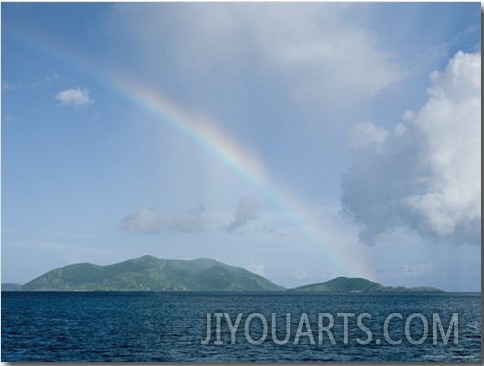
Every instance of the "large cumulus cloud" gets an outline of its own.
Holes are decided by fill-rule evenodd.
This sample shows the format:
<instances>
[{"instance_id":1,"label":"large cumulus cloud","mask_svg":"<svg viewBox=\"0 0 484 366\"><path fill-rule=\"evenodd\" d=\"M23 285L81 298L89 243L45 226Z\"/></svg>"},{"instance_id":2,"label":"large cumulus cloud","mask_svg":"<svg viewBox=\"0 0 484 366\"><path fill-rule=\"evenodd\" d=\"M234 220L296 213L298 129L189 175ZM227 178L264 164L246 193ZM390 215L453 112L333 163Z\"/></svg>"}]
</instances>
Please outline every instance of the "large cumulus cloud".
<instances>
[{"instance_id":1,"label":"large cumulus cloud","mask_svg":"<svg viewBox=\"0 0 484 366\"><path fill-rule=\"evenodd\" d=\"M372 138L369 142L362 141L350 144L356 151L351 169L343 179L343 194L341 199L344 213L361 225L360 238L363 242L372 243L378 241L379 235L399 227L407 227L434 241L452 243L480 243L481 195L481 55L458 52L449 62L444 71L433 73L430 77L431 84L428 90L428 102L417 112L406 111L402 122L398 123L393 131L385 131L366 122L355 127L356 131L372 132L358 135L361 139Z\"/></svg>"}]
</instances>

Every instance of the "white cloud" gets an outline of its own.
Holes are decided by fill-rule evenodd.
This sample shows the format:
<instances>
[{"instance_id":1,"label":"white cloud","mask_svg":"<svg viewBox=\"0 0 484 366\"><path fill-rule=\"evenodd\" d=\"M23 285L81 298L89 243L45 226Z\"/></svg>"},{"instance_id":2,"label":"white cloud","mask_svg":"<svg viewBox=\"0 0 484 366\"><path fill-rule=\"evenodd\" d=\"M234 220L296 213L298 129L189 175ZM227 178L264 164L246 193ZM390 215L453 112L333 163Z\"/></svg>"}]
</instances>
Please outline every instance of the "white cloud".
<instances>
[{"instance_id":1,"label":"white cloud","mask_svg":"<svg viewBox=\"0 0 484 366\"><path fill-rule=\"evenodd\" d=\"M2 92L19 90L23 89L25 86L25 84L21 82L13 82L15 83L9 82L3 82L1 86Z\"/></svg>"},{"instance_id":2,"label":"white cloud","mask_svg":"<svg viewBox=\"0 0 484 366\"><path fill-rule=\"evenodd\" d=\"M404 116L402 116L405 121L412 120L410 119L414 118L415 114L412 110L406 110L403 115Z\"/></svg>"},{"instance_id":3,"label":"white cloud","mask_svg":"<svg viewBox=\"0 0 484 366\"><path fill-rule=\"evenodd\" d=\"M108 26L126 36L137 48L138 60L150 60L148 68L170 60L185 73L197 73L238 74L250 67L251 72L269 75L286 84L294 99L301 103L329 107L335 103L348 105L355 99L365 99L374 95L400 79L402 73L394 60L376 45L376 38L350 20L344 6L336 4L265 4L261 3L241 4L231 3L219 4L193 4L189 7L181 5L168 7L152 4L143 6L124 4L115 7ZM160 42L159 34L170 34L175 38L168 43Z\"/></svg>"},{"instance_id":4,"label":"white cloud","mask_svg":"<svg viewBox=\"0 0 484 366\"><path fill-rule=\"evenodd\" d=\"M258 201L252 198L248 197L243 197L238 203L234 218L232 222L225 227L227 231L232 232L238 228L246 224L250 221L254 220L258 218L260 209L260 205Z\"/></svg>"},{"instance_id":5,"label":"white cloud","mask_svg":"<svg viewBox=\"0 0 484 366\"><path fill-rule=\"evenodd\" d=\"M375 147L378 151L387 139L389 134L386 129L375 126L372 122L367 121L359 123L353 127L350 131L349 138L349 147L356 149L362 149L370 147Z\"/></svg>"},{"instance_id":6,"label":"white cloud","mask_svg":"<svg viewBox=\"0 0 484 366\"><path fill-rule=\"evenodd\" d=\"M28 82L19 81L15 82L11 82L7 81L3 82L1 86L2 92L16 91L23 90L31 90L40 87L50 85L58 79L58 75L55 73L51 73L47 75L42 79Z\"/></svg>"},{"instance_id":7,"label":"white cloud","mask_svg":"<svg viewBox=\"0 0 484 366\"><path fill-rule=\"evenodd\" d=\"M396 136L400 136L404 134L405 133L407 128L406 127L402 122L400 122L395 125L394 132Z\"/></svg>"},{"instance_id":8,"label":"white cloud","mask_svg":"<svg viewBox=\"0 0 484 366\"><path fill-rule=\"evenodd\" d=\"M143 208L133 214L131 214L124 218L119 224L119 229L140 233L157 234L166 231L182 232L184 233L197 232L203 230L204 224L203 215L204 209L201 207L187 213L177 215L163 216L157 211L147 208Z\"/></svg>"},{"instance_id":9,"label":"white cloud","mask_svg":"<svg viewBox=\"0 0 484 366\"><path fill-rule=\"evenodd\" d=\"M265 276L265 267L263 263L260 263L255 261L251 261L248 265L246 269L251 272L252 272L261 276Z\"/></svg>"},{"instance_id":10,"label":"white cloud","mask_svg":"<svg viewBox=\"0 0 484 366\"><path fill-rule=\"evenodd\" d=\"M89 93L90 93L88 89L74 88L76 89L70 89L64 90L55 95L55 99L60 102L61 105L72 105L78 107L82 106L86 106L93 103L92 99L90 97Z\"/></svg>"},{"instance_id":11,"label":"white cloud","mask_svg":"<svg viewBox=\"0 0 484 366\"><path fill-rule=\"evenodd\" d=\"M472 220L480 221L481 213L481 98L480 86L481 58L479 54L466 54L459 52L450 62L445 72L432 74L432 87L428 90L431 97L424 107L419 111L411 122L417 133L425 139L425 146L421 154L422 164L431 172L425 181L426 190L410 196L405 201L411 208L429 222L432 227L438 234L445 235L452 234L458 226Z\"/></svg>"},{"instance_id":12,"label":"white cloud","mask_svg":"<svg viewBox=\"0 0 484 366\"><path fill-rule=\"evenodd\" d=\"M481 104L480 77L481 55L458 52L443 72L434 72L431 76L431 85L428 91L429 99L421 109L415 113L405 112L405 123L384 143L385 151L382 155L369 150L356 156L352 169L344 179L342 202L345 212L363 226L359 236L364 242L374 243L380 234L390 231L399 226L408 227L440 242L469 243L480 244L481 198Z\"/></svg>"},{"instance_id":13,"label":"white cloud","mask_svg":"<svg viewBox=\"0 0 484 366\"><path fill-rule=\"evenodd\" d=\"M60 76L56 73L54 72L49 74L44 78L44 82L47 84L51 84L56 81L59 77Z\"/></svg>"}]
</instances>

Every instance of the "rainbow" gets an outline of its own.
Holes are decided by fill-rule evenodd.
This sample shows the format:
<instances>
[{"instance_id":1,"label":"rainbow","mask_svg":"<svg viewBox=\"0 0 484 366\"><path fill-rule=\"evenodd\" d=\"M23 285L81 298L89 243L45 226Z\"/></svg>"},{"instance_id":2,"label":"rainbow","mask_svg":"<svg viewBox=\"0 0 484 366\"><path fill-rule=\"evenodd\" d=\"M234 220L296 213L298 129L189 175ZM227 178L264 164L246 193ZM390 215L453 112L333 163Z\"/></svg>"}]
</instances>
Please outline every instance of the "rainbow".
<instances>
[{"instance_id":1,"label":"rainbow","mask_svg":"<svg viewBox=\"0 0 484 366\"><path fill-rule=\"evenodd\" d=\"M257 156L241 146L226 133L209 121L201 118L194 118L168 99L145 85L121 79L116 79L112 78L110 81L117 91L122 93L124 97L145 111L153 115L166 123L216 157L226 165L236 172L250 184L260 189L262 188L267 180L264 165Z\"/></svg>"},{"instance_id":2,"label":"rainbow","mask_svg":"<svg viewBox=\"0 0 484 366\"><path fill-rule=\"evenodd\" d=\"M344 248L337 248L328 244L331 240L317 221L307 213L303 203L291 192L271 180L259 158L232 138L219 127L207 120L202 120L192 117L165 97L145 85L118 79L111 81L118 92L122 92L126 99L178 131L210 153L267 197L283 212L291 219L295 227L301 228L304 235L309 242L322 249L325 256L324 261L329 261L339 275L356 275L373 277L368 268Z\"/></svg>"},{"instance_id":3,"label":"rainbow","mask_svg":"<svg viewBox=\"0 0 484 366\"><path fill-rule=\"evenodd\" d=\"M150 114L177 131L209 153L271 200L292 222L296 228L300 228L307 242L323 252L322 264L334 269L334 275L361 276L368 278L375 278L374 274L364 261L359 258L347 248L331 243L330 234L315 220L313 215L308 214L304 204L290 191L271 179L263 163L259 157L236 141L213 122L193 117L180 107L158 92L141 83L137 83L118 77L111 76L77 55L73 52L56 46L36 32L19 32L14 35L8 35L9 39L14 41L19 45L37 53L41 56L59 63L85 75L90 79L95 80L119 95L145 112Z\"/></svg>"}]
</instances>

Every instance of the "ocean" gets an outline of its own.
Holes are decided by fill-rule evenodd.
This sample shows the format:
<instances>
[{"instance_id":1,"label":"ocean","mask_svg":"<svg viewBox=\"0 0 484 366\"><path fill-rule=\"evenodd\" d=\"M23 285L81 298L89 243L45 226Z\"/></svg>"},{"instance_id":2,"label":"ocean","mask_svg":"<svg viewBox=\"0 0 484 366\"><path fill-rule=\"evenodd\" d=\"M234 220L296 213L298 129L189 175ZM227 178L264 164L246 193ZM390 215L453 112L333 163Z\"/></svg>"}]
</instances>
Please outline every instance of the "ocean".
<instances>
[{"instance_id":1,"label":"ocean","mask_svg":"<svg viewBox=\"0 0 484 366\"><path fill-rule=\"evenodd\" d=\"M212 362L237 361L315 361L350 362L355 361L378 362L481 362L481 346L480 293L428 293L326 294L225 292L221 293L163 292L2 292L1 325L1 360L5 362L40 362L133 361L137 362L182 361Z\"/></svg>"}]
</instances>

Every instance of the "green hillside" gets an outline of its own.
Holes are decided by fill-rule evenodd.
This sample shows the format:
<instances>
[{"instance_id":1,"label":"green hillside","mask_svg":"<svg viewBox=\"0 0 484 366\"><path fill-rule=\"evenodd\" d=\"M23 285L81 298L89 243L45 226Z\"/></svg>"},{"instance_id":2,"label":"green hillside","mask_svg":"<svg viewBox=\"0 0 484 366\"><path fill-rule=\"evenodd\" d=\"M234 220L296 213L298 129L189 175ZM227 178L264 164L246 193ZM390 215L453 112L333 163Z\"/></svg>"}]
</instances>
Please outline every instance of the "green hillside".
<instances>
[{"instance_id":1,"label":"green hillside","mask_svg":"<svg viewBox=\"0 0 484 366\"><path fill-rule=\"evenodd\" d=\"M274 291L287 290L283 287L275 284L261 276L239 267L230 266L212 259L201 258L194 260L164 260L149 255L138 258L110 265L103 266L86 263L75 264L53 270L15 289L21 291ZM361 278L338 277L326 282L311 284L295 288L287 291L319 293L357 293L380 292L442 292L441 290L429 287L406 288L402 287L389 287ZM6 284L2 290L8 290Z\"/></svg>"},{"instance_id":2,"label":"green hillside","mask_svg":"<svg viewBox=\"0 0 484 366\"><path fill-rule=\"evenodd\" d=\"M211 259L181 260L165 260L150 256L143 257L111 265L101 266L88 263L75 264L53 270L21 286L20 290L25 291L226 291L275 291L283 288L258 275L241 268L227 265Z\"/></svg>"},{"instance_id":3,"label":"green hillside","mask_svg":"<svg viewBox=\"0 0 484 366\"><path fill-rule=\"evenodd\" d=\"M397 287L388 287L378 283L361 278L356 278L338 277L325 282L306 285L292 289L292 291L322 293L326 292L331 293L357 293L380 292L443 292L442 290L430 287L417 287L413 288Z\"/></svg>"},{"instance_id":4,"label":"green hillside","mask_svg":"<svg viewBox=\"0 0 484 366\"><path fill-rule=\"evenodd\" d=\"M311 292L346 292L344 293L353 292L372 292L377 291L385 286L378 283L374 282L361 278L356 278L338 277L331 280L321 283L311 284L295 288L294 291Z\"/></svg>"}]
</instances>

